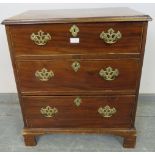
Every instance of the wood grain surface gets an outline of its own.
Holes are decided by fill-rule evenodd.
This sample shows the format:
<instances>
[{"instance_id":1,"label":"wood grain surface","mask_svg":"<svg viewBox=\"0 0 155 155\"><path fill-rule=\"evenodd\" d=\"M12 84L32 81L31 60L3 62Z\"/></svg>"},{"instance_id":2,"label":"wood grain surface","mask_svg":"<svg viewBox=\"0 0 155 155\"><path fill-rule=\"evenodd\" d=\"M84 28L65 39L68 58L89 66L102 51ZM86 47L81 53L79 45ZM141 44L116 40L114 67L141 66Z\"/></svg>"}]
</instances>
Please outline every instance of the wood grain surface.
<instances>
[{"instance_id":1,"label":"wood grain surface","mask_svg":"<svg viewBox=\"0 0 155 155\"><path fill-rule=\"evenodd\" d=\"M151 17L150 16L145 14L126 7L121 7L113 8L115 7L111 8L107 8L87 9L79 9L51 10L33 10L27 11L23 13L10 18L3 21L2 23L7 25L18 24L35 24L56 23L61 23L84 22L103 22L122 21L147 21L151 20Z\"/></svg>"},{"instance_id":2,"label":"wood grain surface","mask_svg":"<svg viewBox=\"0 0 155 155\"><path fill-rule=\"evenodd\" d=\"M88 94L92 91L97 91L97 92L101 91L105 93L113 93L116 91L124 91L129 93L132 91L134 95L137 87L138 75L140 64L137 59L123 59L125 60L117 59L119 60L113 59L101 59L103 60L91 59L92 60L86 59L78 60L80 64L80 69L76 72L73 70L72 65L77 60L71 59L67 60L44 60L18 61L17 64L18 76L20 84L20 89L21 93L26 94L36 94L41 95L47 93L51 95L55 94L59 95L64 94L78 94L84 92ZM101 69L105 70L109 66L113 68L113 70L118 69L119 75L114 80L108 81L99 75ZM55 76L47 81L40 81L40 79L35 76L36 71L41 71L44 67L49 71L53 71L54 75Z\"/></svg>"},{"instance_id":3,"label":"wood grain surface","mask_svg":"<svg viewBox=\"0 0 155 155\"><path fill-rule=\"evenodd\" d=\"M73 96L45 97L31 96L33 97L24 97L26 96L22 97L22 98L24 109L24 115L26 119L27 125L27 127L34 128L47 128L51 127L56 128L66 128L64 127L73 128L109 128L107 127L117 128L122 127L127 128L131 127L132 117L132 110L135 103L135 96L84 96L80 96L82 101L80 105L80 106L77 107L74 102L74 101L77 96ZM117 110L115 114L114 113L112 117L106 118L102 116L98 113L98 108L103 107L107 106L107 105ZM49 106L53 108L57 108L58 112L55 116L51 117L48 118L41 114L40 111L41 107L46 108L44 107Z\"/></svg>"},{"instance_id":4,"label":"wood grain surface","mask_svg":"<svg viewBox=\"0 0 155 155\"><path fill-rule=\"evenodd\" d=\"M30 55L28 56L35 55L40 55L45 56L43 55L66 54L92 54L96 53L97 54L102 53L102 54L106 53L110 54L115 53L115 54L122 53L126 54L129 53L140 53L141 43L142 40L143 22L122 22L124 23L116 22L112 22L110 23L73 23L78 26L79 30L77 37L79 39L79 43L70 43L70 38L74 38L69 31L73 24L63 24L29 25L19 25L11 26L10 31L12 39L12 44L15 51L15 56ZM112 27L116 34L119 30L122 34L122 38L117 41L116 43L112 44L108 44L103 41L100 37L101 32L107 32ZM37 34L39 30L42 30L45 34L49 33L51 36L51 40L48 41L46 45L40 46L36 45L30 38L31 34L33 33Z\"/></svg>"}]
</instances>

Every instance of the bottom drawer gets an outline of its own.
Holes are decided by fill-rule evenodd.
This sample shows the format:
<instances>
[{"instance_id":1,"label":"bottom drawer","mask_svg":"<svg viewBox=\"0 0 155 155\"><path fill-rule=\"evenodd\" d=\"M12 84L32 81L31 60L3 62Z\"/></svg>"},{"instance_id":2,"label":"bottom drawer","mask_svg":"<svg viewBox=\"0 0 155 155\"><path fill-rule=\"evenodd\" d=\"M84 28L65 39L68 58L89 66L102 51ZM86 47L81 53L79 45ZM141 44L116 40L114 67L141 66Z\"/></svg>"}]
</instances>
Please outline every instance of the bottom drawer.
<instances>
[{"instance_id":1,"label":"bottom drawer","mask_svg":"<svg viewBox=\"0 0 155 155\"><path fill-rule=\"evenodd\" d=\"M131 127L133 106L135 102L135 96L129 95L124 96L83 96L79 97L73 96L51 96L47 97L39 96L26 97L22 97L22 104L25 118L27 123L27 127L36 128L72 128L76 127L77 128L101 128L99 127L107 128L111 127L116 128L122 128L122 127L126 128Z\"/></svg>"}]
</instances>

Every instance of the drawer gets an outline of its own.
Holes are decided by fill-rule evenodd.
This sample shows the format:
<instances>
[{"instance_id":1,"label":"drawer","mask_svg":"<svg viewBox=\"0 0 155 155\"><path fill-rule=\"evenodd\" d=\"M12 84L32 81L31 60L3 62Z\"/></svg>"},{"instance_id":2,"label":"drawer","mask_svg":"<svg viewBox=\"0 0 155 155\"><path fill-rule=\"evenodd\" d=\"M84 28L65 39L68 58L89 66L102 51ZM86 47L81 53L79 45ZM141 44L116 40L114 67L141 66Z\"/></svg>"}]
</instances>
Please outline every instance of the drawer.
<instances>
[{"instance_id":1,"label":"drawer","mask_svg":"<svg viewBox=\"0 0 155 155\"><path fill-rule=\"evenodd\" d=\"M101 53L140 53L141 44L142 38L143 26L143 22L119 22L115 23L112 22L108 23L77 23L75 24L78 28L78 31L73 29L75 33L73 34L69 31L74 24L52 24L30 25L14 25L10 26L10 30L12 41L12 45L14 49L15 55L19 56L22 55L36 55L59 54L94 54L94 52ZM76 37L72 36L77 32L78 32ZM79 37L79 44L77 39L74 39ZM74 38L72 39L70 41L70 38Z\"/></svg>"},{"instance_id":2,"label":"drawer","mask_svg":"<svg viewBox=\"0 0 155 155\"><path fill-rule=\"evenodd\" d=\"M24 116L27 123L27 127L34 128L49 128L47 127L57 128L61 127L62 128L68 127L68 128L72 127L87 128L96 128L100 127L107 128L109 127L118 128L124 127L125 128L131 127L133 106L135 102L135 96L99 96L95 97L91 96L83 96L79 97L73 96L58 96L53 97L49 96L47 97L33 96L31 97L23 97L22 100L23 101L22 106L24 110Z\"/></svg>"},{"instance_id":3,"label":"drawer","mask_svg":"<svg viewBox=\"0 0 155 155\"><path fill-rule=\"evenodd\" d=\"M18 76L21 92L24 94L37 94L41 95L45 94L45 95L49 94L54 95L54 94L59 95L65 94L94 93L92 94L101 92L107 93L114 93L118 92L125 93L135 93L137 85L140 64L138 60L134 59L122 59L124 60L116 59L92 60L86 59L88 60L81 60L66 59L62 60L42 60L20 61L16 61L17 67Z\"/></svg>"}]
</instances>

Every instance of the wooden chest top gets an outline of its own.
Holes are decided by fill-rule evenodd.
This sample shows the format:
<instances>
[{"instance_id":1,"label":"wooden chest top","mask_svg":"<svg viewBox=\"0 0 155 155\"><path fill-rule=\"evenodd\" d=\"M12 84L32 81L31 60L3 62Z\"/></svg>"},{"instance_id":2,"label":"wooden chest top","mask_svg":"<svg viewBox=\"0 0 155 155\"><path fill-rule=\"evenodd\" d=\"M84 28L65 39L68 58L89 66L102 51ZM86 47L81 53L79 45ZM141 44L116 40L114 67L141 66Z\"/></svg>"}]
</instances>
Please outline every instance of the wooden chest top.
<instances>
[{"instance_id":1,"label":"wooden chest top","mask_svg":"<svg viewBox=\"0 0 155 155\"><path fill-rule=\"evenodd\" d=\"M151 20L151 17L149 16L131 9L127 8L119 7L121 8L114 8L94 9L77 9L71 10L73 9L67 10L40 10L28 11L19 15L12 17L3 21L2 23L6 25L19 24L35 24L44 23L42 24L49 23L63 23L82 22L104 22L123 21L147 21Z\"/></svg>"}]
</instances>

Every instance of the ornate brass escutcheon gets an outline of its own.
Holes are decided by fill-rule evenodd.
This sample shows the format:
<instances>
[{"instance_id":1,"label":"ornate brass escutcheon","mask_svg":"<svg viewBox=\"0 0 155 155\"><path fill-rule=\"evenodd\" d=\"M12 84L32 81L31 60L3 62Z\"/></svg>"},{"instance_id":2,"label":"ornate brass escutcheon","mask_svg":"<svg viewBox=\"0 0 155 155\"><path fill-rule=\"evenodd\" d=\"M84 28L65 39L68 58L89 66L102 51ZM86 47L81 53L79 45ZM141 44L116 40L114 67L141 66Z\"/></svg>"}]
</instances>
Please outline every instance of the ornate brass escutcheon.
<instances>
[{"instance_id":1,"label":"ornate brass escutcheon","mask_svg":"<svg viewBox=\"0 0 155 155\"><path fill-rule=\"evenodd\" d=\"M117 112L115 108L113 107L114 108L109 108L111 107L107 105L104 107L100 107L98 110L98 112L101 116L106 117L113 117L111 116Z\"/></svg>"},{"instance_id":2,"label":"ornate brass escutcheon","mask_svg":"<svg viewBox=\"0 0 155 155\"><path fill-rule=\"evenodd\" d=\"M107 30L109 31L107 32L103 32L105 31L101 32L100 37L100 38L104 40L105 43L110 44L116 43L118 40L122 38L122 35L120 31L116 31L118 32L116 34L115 31L111 28Z\"/></svg>"},{"instance_id":3,"label":"ornate brass escutcheon","mask_svg":"<svg viewBox=\"0 0 155 155\"><path fill-rule=\"evenodd\" d=\"M49 71L45 68L44 67L41 71L37 70L35 73L35 76L41 81L47 81L51 78L54 77L54 74L52 70Z\"/></svg>"},{"instance_id":4,"label":"ornate brass escutcheon","mask_svg":"<svg viewBox=\"0 0 155 155\"><path fill-rule=\"evenodd\" d=\"M70 28L69 32L70 31L73 37L77 37L79 30L79 28L75 25L74 25Z\"/></svg>"},{"instance_id":5,"label":"ornate brass escutcheon","mask_svg":"<svg viewBox=\"0 0 155 155\"><path fill-rule=\"evenodd\" d=\"M74 61L71 66L74 71L77 72L80 68L80 63L78 61Z\"/></svg>"},{"instance_id":6,"label":"ornate brass escutcheon","mask_svg":"<svg viewBox=\"0 0 155 155\"><path fill-rule=\"evenodd\" d=\"M40 111L42 115L43 113L44 117L53 117L57 112L58 114L58 110L54 107L54 108L49 107L51 106L47 106L44 108L42 107Z\"/></svg>"},{"instance_id":7,"label":"ornate brass escutcheon","mask_svg":"<svg viewBox=\"0 0 155 155\"><path fill-rule=\"evenodd\" d=\"M78 97L74 99L74 103L77 107L80 106L80 105L82 101L83 100L79 97Z\"/></svg>"},{"instance_id":8,"label":"ornate brass escutcheon","mask_svg":"<svg viewBox=\"0 0 155 155\"><path fill-rule=\"evenodd\" d=\"M41 29L40 32L39 30L37 34L33 33L32 33L30 37L33 42L34 40L34 43L41 46L47 44L48 41L51 40L51 35L49 33L45 34L44 33Z\"/></svg>"},{"instance_id":9,"label":"ornate brass escutcheon","mask_svg":"<svg viewBox=\"0 0 155 155\"><path fill-rule=\"evenodd\" d=\"M105 70L103 69L100 70L99 75L105 79L105 80L110 81L115 79L119 74L119 70L117 69L113 70L112 67L107 67Z\"/></svg>"}]
</instances>

